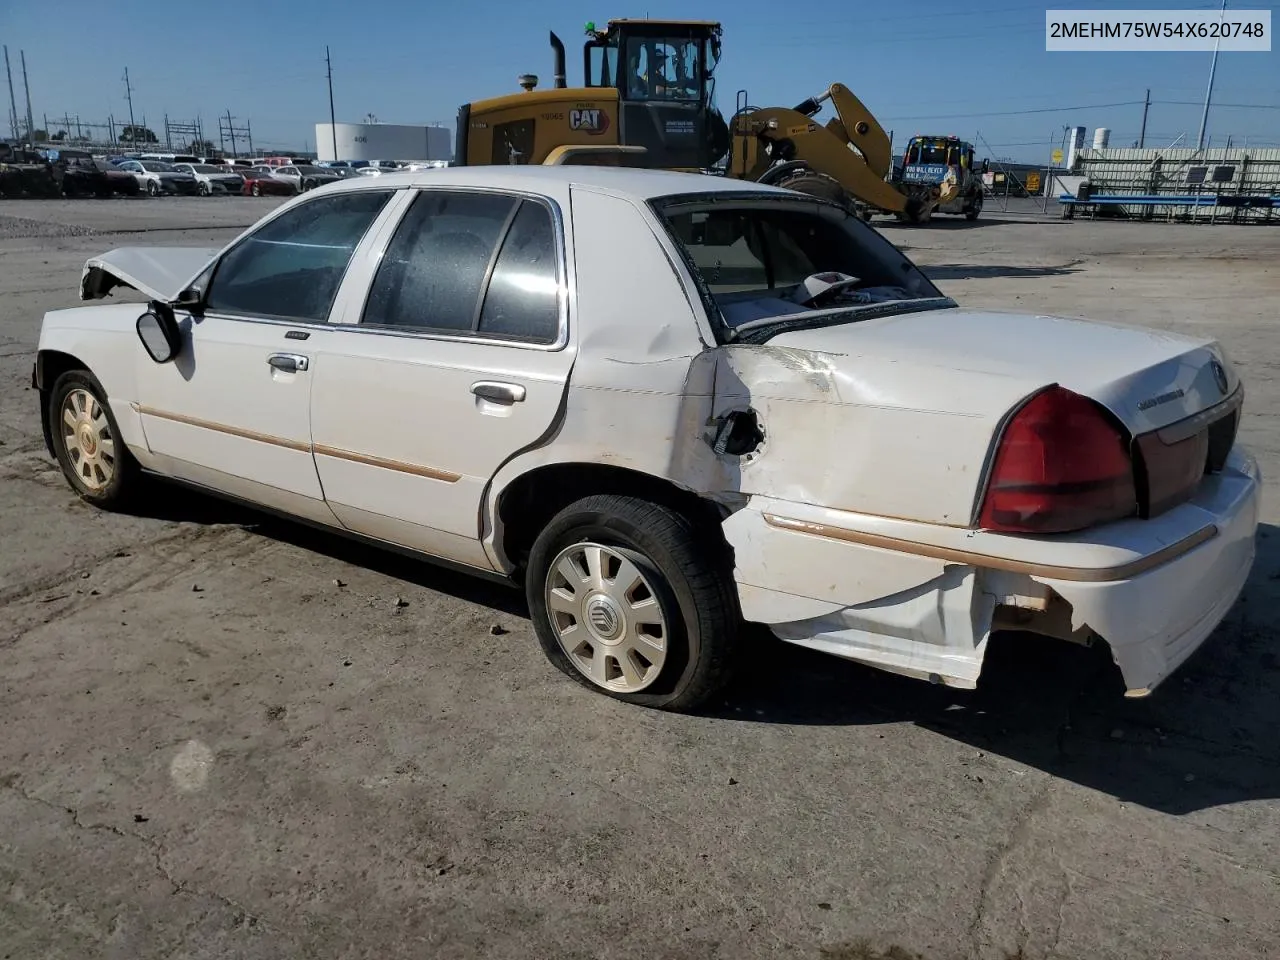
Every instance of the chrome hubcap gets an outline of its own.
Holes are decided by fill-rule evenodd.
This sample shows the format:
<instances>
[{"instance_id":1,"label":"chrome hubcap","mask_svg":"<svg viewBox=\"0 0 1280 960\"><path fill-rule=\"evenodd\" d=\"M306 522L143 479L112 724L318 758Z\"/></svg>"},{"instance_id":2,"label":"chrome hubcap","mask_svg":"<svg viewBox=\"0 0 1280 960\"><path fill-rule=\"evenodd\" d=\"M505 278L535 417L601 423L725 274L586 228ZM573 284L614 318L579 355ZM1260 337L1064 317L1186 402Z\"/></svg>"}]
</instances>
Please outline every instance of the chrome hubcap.
<instances>
[{"instance_id":1,"label":"chrome hubcap","mask_svg":"<svg viewBox=\"0 0 1280 960\"><path fill-rule=\"evenodd\" d=\"M663 612L650 582L637 563L639 556L625 549L586 542L567 546L553 561L545 586L545 597L550 619L561 646L575 667L597 685L615 692L633 693L648 687L658 677L665 662L668 632Z\"/></svg>"},{"instance_id":2,"label":"chrome hubcap","mask_svg":"<svg viewBox=\"0 0 1280 960\"><path fill-rule=\"evenodd\" d=\"M113 477L116 464L115 439L112 435L104 408L86 389L77 388L68 393L62 404L62 435L69 463L80 482L90 491L96 492L106 487Z\"/></svg>"}]
</instances>

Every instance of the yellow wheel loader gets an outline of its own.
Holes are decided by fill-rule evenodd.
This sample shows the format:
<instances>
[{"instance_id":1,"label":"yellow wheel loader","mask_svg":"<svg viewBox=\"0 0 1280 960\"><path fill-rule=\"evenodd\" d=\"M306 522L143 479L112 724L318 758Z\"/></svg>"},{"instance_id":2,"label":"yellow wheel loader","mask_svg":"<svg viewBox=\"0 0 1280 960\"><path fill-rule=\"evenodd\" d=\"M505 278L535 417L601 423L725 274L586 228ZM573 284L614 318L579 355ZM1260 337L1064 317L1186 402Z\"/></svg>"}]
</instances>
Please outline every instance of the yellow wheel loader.
<instances>
[{"instance_id":1,"label":"yellow wheel loader","mask_svg":"<svg viewBox=\"0 0 1280 960\"><path fill-rule=\"evenodd\" d=\"M890 142L882 127L855 95L840 83L792 108L750 106L745 91L738 91L736 111L727 123L716 105L714 72L721 55L721 25L715 21L612 19L602 31L589 22L583 50L583 87L567 87L564 43L553 32L549 36L554 55L554 86L537 90L538 77L526 74L518 79L523 92L462 105L458 114L454 165L509 164L604 164L707 173L793 189L841 204L869 219L872 211L889 212L916 223L927 219L933 208L952 199L957 185L944 181L929 193L903 191L886 179L891 167ZM828 102L835 114L823 124L814 119Z\"/></svg>"}]
</instances>

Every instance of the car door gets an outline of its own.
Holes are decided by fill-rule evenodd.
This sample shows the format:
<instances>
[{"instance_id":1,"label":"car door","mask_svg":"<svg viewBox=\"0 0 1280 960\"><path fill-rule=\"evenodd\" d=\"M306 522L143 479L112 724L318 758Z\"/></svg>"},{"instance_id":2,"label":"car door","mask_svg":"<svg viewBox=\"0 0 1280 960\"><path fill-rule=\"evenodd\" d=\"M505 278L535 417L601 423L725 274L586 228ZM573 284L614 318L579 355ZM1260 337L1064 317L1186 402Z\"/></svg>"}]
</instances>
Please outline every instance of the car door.
<instances>
[{"instance_id":1,"label":"car door","mask_svg":"<svg viewBox=\"0 0 1280 960\"><path fill-rule=\"evenodd\" d=\"M354 531L471 566L493 568L482 546L482 506L488 484L500 466L518 452L540 442L555 428L573 359L568 330L566 235L556 198L440 188L414 192L399 223L388 223L347 277L339 328L328 340L312 388L312 433L317 467L328 504L341 522Z\"/></svg>"},{"instance_id":2,"label":"car door","mask_svg":"<svg viewBox=\"0 0 1280 960\"><path fill-rule=\"evenodd\" d=\"M149 449L163 460L162 468L174 475L296 515L331 523L335 520L325 504L312 456L309 417L310 390L327 338L336 335L328 321L341 281L357 245L378 219L393 191L370 190L332 194L285 208L236 243L195 282L203 288L200 307L181 319L185 342L176 361L157 365L139 351L138 382L139 409Z\"/></svg>"}]
</instances>

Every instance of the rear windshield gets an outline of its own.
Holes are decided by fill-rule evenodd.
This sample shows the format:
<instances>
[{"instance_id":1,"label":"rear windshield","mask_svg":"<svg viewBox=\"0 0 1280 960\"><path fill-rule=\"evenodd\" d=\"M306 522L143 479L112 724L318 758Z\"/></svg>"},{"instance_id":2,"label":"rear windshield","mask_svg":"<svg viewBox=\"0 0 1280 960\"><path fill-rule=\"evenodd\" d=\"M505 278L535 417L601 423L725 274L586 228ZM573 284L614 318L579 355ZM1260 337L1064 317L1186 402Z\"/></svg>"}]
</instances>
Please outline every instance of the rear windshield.
<instances>
[{"instance_id":1,"label":"rear windshield","mask_svg":"<svg viewBox=\"0 0 1280 960\"><path fill-rule=\"evenodd\" d=\"M733 328L754 321L803 315L818 308L855 307L944 296L899 250L863 222L835 209L772 199L762 201L697 203L661 202L655 204L713 302L725 327ZM806 302L806 280L821 276L827 283L834 274L845 275L840 287L818 303Z\"/></svg>"}]
</instances>

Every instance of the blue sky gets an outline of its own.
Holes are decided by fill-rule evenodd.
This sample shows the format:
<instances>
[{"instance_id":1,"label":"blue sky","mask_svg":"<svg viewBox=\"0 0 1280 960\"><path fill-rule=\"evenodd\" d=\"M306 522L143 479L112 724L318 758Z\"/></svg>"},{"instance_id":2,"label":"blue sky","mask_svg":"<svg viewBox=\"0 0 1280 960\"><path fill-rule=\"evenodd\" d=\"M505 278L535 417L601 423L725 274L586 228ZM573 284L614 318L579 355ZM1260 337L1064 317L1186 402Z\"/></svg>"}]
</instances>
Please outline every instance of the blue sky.
<instances>
[{"instance_id":1,"label":"blue sky","mask_svg":"<svg viewBox=\"0 0 1280 960\"><path fill-rule=\"evenodd\" d=\"M336 0L187 4L156 0L128 0L120 4L67 0L52 5L0 0L0 36L18 72L18 51L25 49L36 125L67 112L95 122L129 117L122 75L127 65L134 86L134 115L159 131L166 111L172 121L200 117L216 142L218 113L251 118L256 146L298 149L313 145L314 123L328 118L324 49L332 48L336 116L353 122L370 113L386 123L453 122L459 102L515 91L517 74L532 71L549 84L552 62L546 32L554 28L568 45L570 83L580 82L582 24L639 16L719 19L724 25L724 55L717 75L720 107L731 113L735 91L745 86L754 105L791 105L839 80L855 91L895 137L896 150L912 132L981 136L978 153L1042 162L1065 125L1110 126L1113 145L1127 145L1138 138L1144 90L1152 88L1147 145L1166 145L1184 131L1194 143L1209 69L1210 53L1047 53L1044 49L1044 3L974 0L968 4L922 0L903 6L810 0L791 17L787 4L712 0L698 4L645 0L631 8L564 0L548 3L484 0L458 3ZM1280 146L1280 51L1220 55L1214 102L1262 105L1271 109L1215 106L1208 132L1216 146L1227 138ZM1239 0L1233 7L1273 10L1273 27L1280 28L1274 5ZM1153 5L1135 2L1052 5L1133 8ZM1206 9L1217 4L1165 1L1167 8ZM24 110L20 74L14 76L20 111Z\"/></svg>"}]
</instances>

